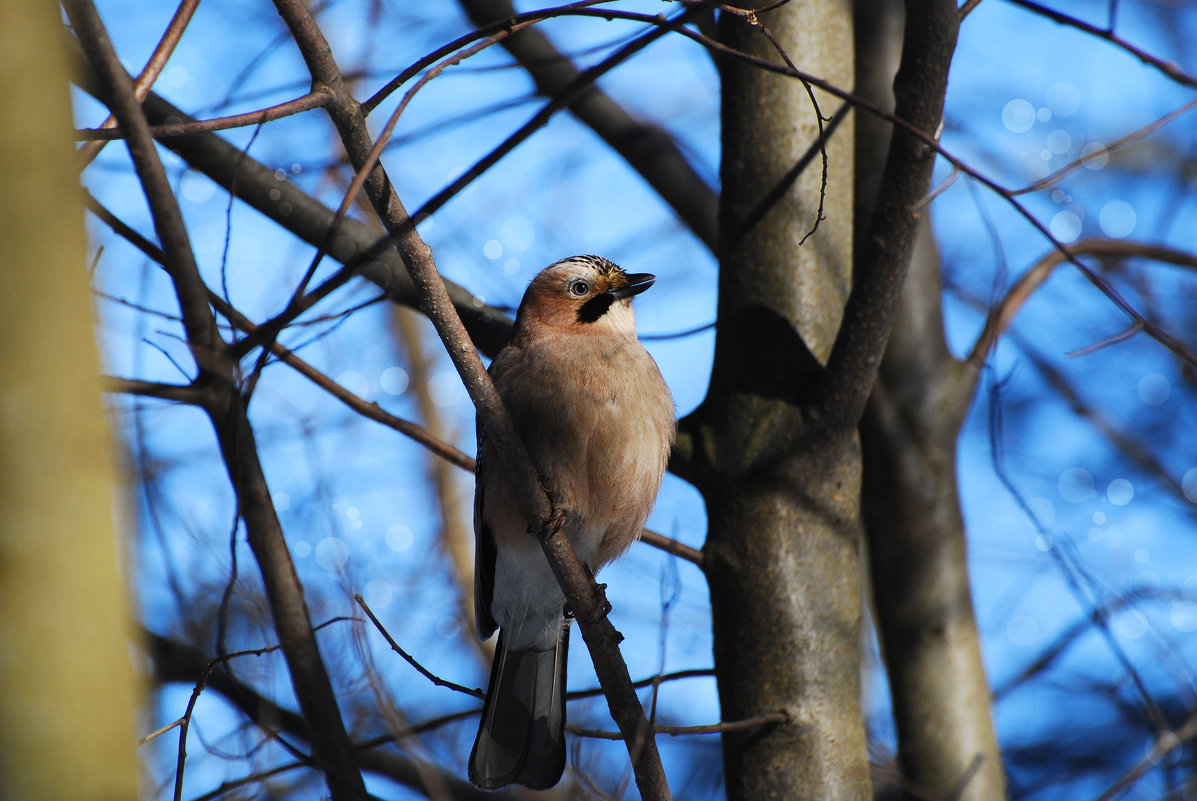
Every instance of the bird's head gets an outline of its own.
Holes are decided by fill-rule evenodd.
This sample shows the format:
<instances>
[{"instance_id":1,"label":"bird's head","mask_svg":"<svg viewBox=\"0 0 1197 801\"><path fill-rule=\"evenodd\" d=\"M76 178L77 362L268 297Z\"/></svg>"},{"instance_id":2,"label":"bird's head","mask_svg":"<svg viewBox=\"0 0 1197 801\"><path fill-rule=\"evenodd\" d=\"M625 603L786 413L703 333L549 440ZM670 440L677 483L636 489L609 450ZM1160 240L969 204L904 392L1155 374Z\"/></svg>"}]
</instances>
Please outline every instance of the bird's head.
<instances>
[{"instance_id":1,"label":"bird's head","mask_svg":"<svg viewBox=\"0 0 1197 801\"><path fill-rule=\"evenodd\" d=\"M593 255L583 255L564 259L542 270L530 283L520 305L515 325L517 335L549 330L560 333L635 335L635 325L630 298L651 287L656 277L647 273L629 274L610 261Z\"/></svg>"}]
</instances>

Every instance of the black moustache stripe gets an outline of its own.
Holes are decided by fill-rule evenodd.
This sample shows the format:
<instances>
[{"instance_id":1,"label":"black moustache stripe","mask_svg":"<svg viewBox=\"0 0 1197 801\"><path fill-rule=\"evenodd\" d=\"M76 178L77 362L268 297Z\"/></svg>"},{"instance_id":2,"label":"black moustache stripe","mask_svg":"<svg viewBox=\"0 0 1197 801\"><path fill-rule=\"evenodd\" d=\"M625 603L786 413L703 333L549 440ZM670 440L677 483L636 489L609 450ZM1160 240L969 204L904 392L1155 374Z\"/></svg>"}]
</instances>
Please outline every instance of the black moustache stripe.
<instances>
[{"instance_id":1,"label":"black moustache stripe","mask_svg":"<svg viewBox=\"0 0 1197 801\"><path fill-rule=\"evenodd\" d=\"M577 318L579 322L588 323L592 323L596 321L600 318L608 311L615 299L604 292L587 301L578 309Z\"/></svg>"}]
</instances>

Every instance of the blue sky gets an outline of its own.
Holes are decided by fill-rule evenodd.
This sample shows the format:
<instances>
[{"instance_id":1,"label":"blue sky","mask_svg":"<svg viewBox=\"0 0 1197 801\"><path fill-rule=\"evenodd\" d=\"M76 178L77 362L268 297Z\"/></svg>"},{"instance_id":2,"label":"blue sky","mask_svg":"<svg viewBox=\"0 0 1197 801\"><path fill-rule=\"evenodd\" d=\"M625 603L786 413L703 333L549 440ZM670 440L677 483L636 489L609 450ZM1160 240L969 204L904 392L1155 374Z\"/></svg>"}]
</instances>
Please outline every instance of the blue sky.
<instances>
[{"instance_id":1,"label":"blue sky","mask_svg":"<svg viewBox=\"0 0 1197 801\"><path fill-rule=\"evenodd\" d=\"M1098 601L1127 600L1110 618L1111 641L1092 630L1067 651L1051 680L1013 692L996 707L1003 744L1018 745L1073 718L1111 721L1111 703L1078 688L1089 678L1132 700L1127 665L1142 673L1154 692L1193 699L1197 581L1194 502L1118 452L1092 421L1102 421L1145 445L1176 485L1197 463L1192 378L1165 349L1141 335L1082 356L1067 355L1115 336L1128 321L1073 269L1064 265L1020 312L1011 339L999 346L959 443L959 475L985 657L994 686L1015 675ZM486 671L457 615L457 589L436 544L440 518L425 482L429 457L413 443L353 414L282 365L271 365L250 407L272 491L318 620L352 611L348 594L362 591L389 628L433 670L464 684L484 685ZM659 280L636 304L643 335L684 332L715 320L716 262L632 172L577 122L562 114L420 227L443 273L497 306L514 306L534 272L565 255L595 252ZM951 78L943 145L1004 185L1020 186L1177 108L1194 95L1116 48L997 0L984 0L964 23ZM134 459L143 446L159 465L154 495L130 494L131 518L143 524L135 572L143 615L150 628L171 630L183 612L166 581L173 571L197 599L221 588L228 571L232 500L201 414L151 401L135 416L131 399L111 402ZM384 163L410 210L417 207L535 113L531 82L496 48L432 81L405 113ZM1185 115L1098 169L1080 169L1049 190L1026 196L1027 207L1059 237L1119 236L1191 248L1195 219L1181 160L1193 157L1193 119ZM234 1L202 5L158 87L173 103L205 115L241 111L296 97L307 89L298 55L284 40L250 63L282 29L272 8ZM165 152L205 278L255 320L281 309L312 252ZM1002 199L961 179L933 203L932 217L945 264L947 338L958 356L970 346L984 319L972 301L989 302L1051 246ZM711 665L707 591L698 571L645 546L604 572L633 676ZM709 57L690 41L667 37L601 81L631 111L669 127L712 184L719 166L717 79ZM348 388L404 417L417 417L386 309L378 306L286 333L283 341ZM426 7L391 7L371 22L358 2L333 2L320 19L344 70L367 69L360 95L368 95L412 60L467 29L460 15ZM326 116L315 113L222 135L334 207L342 188L320 174L337 152ZM105 368L113 374L174 382L188 362L174 323L98 299ZM1193 280L1179 268L1139 263L1113 280L1129 299L1191 343ZM172 313L166 278L92 220L93 242L105 246L93 282L101 292ZM1116 30L1146 49L1197 72L1197 57L1188 51L1197 15L1179 6L1121 3ZM715 335L647 340L684 415L703 398ZM126 65L138 68L174 9L110 0L99 5ZM360 633L394 698L424 717L474 703L416 681L369 629ZM83 181L99 199L144 233L152 230L120 147L111 145ZM649 527L699 547L706 521L698 492L669 476ZM450 438L467 453L473 450L472 410L446 359L433 358L433 397ZM562 48L590 64L633 30L624 24L565 19L544 28ZM704 723L719 717L712 680L691 680L665 689L660 710L671 722ZM237 729L214 695L200 727L205 742L249 748L257 735ZM193 745L186 798L240 772ZM1028 356L1028 348L1059 370L1091 411L1088 417L1061 400ZM470 722L429 741L432 754L453 767L474 731ZM1092 781L1063 782L1050 797L1091 798L1119 773L1120 762ZM163 692L145 725L154 729L181 713L188 687ZM889 744L883 677L871 672L868 700L882 744ZM335 673L349 683L362 675L347 633L336 634ZM353 285L317 308L315 316L347 309L373 296L369 285ZM153 745L152 782L170 779L174 744L169 735ZM584 647L574 639L571 687L594 686ZM619 747L587 742L583 757L619 771ZM671 766L690 765L695 747L716 754L710 737L701 745L666 743ZM573 723L603 727L605 713L593 703L570 708ZM1105 4L1073 3L1059 8L1104 25ZM256 582L244 542L237 551L247 599ZM247 671L287 699L289 686L257 665ZM239 648L270 640L260 626L237 631ZM79 95L79 125L98 124L97 105ZM471 485L463 473L454 491L467 520ZM1162 789L1153 777L1128 797L1152 798ZM1002 414L1001 438L989 437L996 410ZM281 755L269 748L255 757L265 766ZM660 2L619 4L658 13ZM1078 590L1065 578L1064 562L1080 577ZM436 353L430 327L421 348ZM395 98L374 114L380 126Z\"/></svg>"}]
</instances>

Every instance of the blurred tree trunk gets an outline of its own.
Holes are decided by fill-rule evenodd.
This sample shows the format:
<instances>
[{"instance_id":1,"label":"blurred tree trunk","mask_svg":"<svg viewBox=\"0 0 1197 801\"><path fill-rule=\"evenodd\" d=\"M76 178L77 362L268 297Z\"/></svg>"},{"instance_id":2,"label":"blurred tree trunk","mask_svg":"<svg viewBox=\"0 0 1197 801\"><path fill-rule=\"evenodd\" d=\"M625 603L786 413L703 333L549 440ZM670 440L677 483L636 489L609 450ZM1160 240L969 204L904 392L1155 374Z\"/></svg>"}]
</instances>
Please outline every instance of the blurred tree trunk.
<instances>
[{"instance_id":1,"label":"blurred tree trunk","mask_svg":"<svg viewBox=\"0 0 1197 801\"><path fill-rule=\"evenodd\" d=\"M723 735L723 749L728 799L864 799L870 792L860 697L859 453L853 427L828 430L807 415L806 393L832 348L849 288L852 257L852 132L850 123L841 124L827 144L831 170L824 219L815 235L799 244L816 221L821 181L819 156L798 167L819 136L814 109L801 82L728 59L721 60L723 147L718 325L713 373L705 404L683 426L693 437L696 471L690 475L705 497L710 521L705 556L712 603L716 667L724 721L784 710L791 718L785 725ZM798 67L844 87L852 84L850 9L840 2L793 2L760 17ZM783 62L771 43L741 18L724 12L719 34L728 45L777 63ZM819 93L825 115L840 104Z\"/></svg>"},{"instance_id":2,"label":"blurred tree trunk","mask_svg":"<svg viewBox=\"0 0 1197 801\"><path fill-rule=\"evenodd\" d=\"M138 795L134 740L135 685L129 650L128 602L114 530L115 481L111 445L102 406L92 310L85 269L86 251L67 86L68 77L59 7L36 0L8 0L0 5L0 26L7 34L0 53L0 183L0 258L5 278L0 298L0 553L0 797L18 799L135 799Z\"/></svg>"},{"instance_id":3,"label":"blurred tree trunk","mask_svg":"<svg viewBox=\"0 0 1197 801\"><path fill-rule=\"evenodd\" d=\"M959 432L971 400L975 368L953 359L944 340L939 256L935 248L928 217L924 217L877 384L861 425L865 486L862 499L879 636L888 673L899 746L899 763L910 797L978 800L1005 798L1004 774L990 713L991 701L971 599L964 528L956 481L956 450ZM893 110L892 82L900 58L904 16L901 3L894 0L857 0L857 94L885 110ZM890 135L890 124L871 115L860 115L857 128L857 231L863 231L873 205Z\"/></svg>"}]
</instances>

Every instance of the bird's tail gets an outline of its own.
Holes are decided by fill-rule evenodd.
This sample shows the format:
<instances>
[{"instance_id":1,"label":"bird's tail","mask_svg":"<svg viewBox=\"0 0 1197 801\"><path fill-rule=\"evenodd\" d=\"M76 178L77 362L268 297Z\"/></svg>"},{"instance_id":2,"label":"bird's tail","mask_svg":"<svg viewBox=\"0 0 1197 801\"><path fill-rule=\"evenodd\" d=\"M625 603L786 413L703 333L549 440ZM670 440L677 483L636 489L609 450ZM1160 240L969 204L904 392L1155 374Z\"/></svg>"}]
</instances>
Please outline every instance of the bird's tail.
<instances>
[{"instance_id":1,"label":"bird's tail","mask_svg":"<svg viewBox=\"0 0 1197 801\"><path fill-rule=\"evenodd\" d=\"M485 790L494 790L514 782L535 789L546 789L556 784L563 773L566 753L564 736L565 712L566 661L569 630L563 632L556 646L545 650L508 650L503 631L500 631L478 734L469 761L469 778L474 785Z\"/></svg>"}]
</instances>

